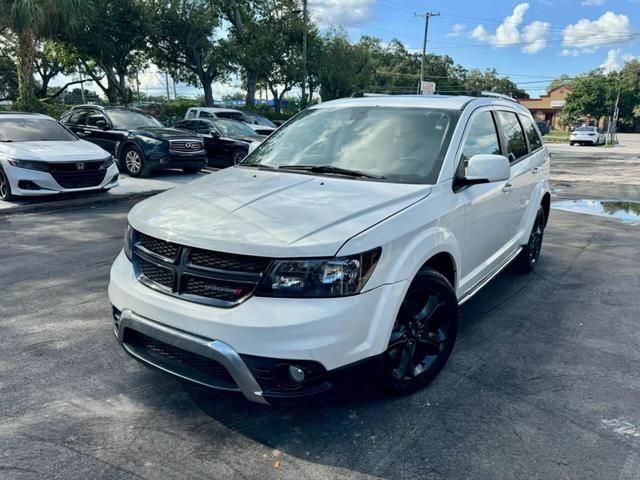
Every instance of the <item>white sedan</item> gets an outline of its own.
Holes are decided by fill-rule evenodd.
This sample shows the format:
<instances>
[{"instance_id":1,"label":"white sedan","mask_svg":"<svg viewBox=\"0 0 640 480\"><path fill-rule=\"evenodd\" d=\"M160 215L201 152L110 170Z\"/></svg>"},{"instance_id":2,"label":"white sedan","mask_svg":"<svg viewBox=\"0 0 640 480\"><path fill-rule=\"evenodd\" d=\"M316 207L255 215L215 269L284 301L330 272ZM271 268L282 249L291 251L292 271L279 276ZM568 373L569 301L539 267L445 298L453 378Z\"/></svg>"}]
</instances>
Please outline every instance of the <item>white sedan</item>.
<instances>
[{"instance_id":1,"label":"white sedan","mask_svg":"<svg viewBox=\"0 0 640 480\"><path fill-rule=\"evenodd\" d=\"M578 144L583 145L604 145L606 142L606 135L600 131L596 126L584 126L583 127L579 127L572 132L570 136L570 145Z\"/></svg>"},{"instance_id":2,"label":"white sedan","mask_svg":"<svg viewBox=\"0 0 640 480\"><path fill-rule=\"evenodd\" d=\"M24 113L1 113L0 118L0 200L10 201L15 196L31 196L50 195L59 193L98 190L108 190L118 185L119 172L112 156L100 147L92 143L79 139L53 118L44 115Z\"/></svg>"}]
</instances>

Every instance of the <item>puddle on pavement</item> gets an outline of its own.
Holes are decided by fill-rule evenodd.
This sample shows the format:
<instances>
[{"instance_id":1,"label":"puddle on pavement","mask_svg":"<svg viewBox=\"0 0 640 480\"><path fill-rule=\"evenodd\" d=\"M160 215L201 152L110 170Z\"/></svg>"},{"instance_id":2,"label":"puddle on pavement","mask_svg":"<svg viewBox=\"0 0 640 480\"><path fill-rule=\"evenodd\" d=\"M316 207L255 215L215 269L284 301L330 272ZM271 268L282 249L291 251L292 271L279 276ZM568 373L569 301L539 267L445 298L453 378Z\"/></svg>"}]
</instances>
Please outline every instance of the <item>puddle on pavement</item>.
<instances>
[{"instance_id":1,"label":"puddle on pavement","mask_svg":"<svg viewBox=\"0 0 640 480\"><path fill-rule=\"evenodd\" d=\"M624 223L636 225L640 225L640 202L588 200L568 200L552 202L552 208L565 211L584 214L613 218L617 219Z\"/></svg>"}]
</instances>

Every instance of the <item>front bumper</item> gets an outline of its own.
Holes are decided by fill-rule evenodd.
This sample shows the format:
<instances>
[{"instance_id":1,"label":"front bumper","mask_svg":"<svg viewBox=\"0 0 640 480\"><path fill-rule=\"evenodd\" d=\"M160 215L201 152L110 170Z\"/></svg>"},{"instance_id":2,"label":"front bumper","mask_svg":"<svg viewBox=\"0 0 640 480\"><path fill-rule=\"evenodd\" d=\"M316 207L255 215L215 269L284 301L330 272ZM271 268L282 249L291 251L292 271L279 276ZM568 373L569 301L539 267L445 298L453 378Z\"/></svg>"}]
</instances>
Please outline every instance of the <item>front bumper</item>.
<instances>
[{"instance_id":1,"label":"front bumper","mask_svg":"<svg viewBox=\"0 0 640 480\"><path fill-rule=\"evenodd\" d=\"M325 373L331 375L332 371L378 355L385 351L393 324L406 289L407 281L386 285L355 296L329 299L293 299L253 297L233 308L218 308L177 299L147 287L136 279L131 263L122 252L112 267L109 288L109 298L116 311L129 312L159 326L163 334L178 332L172 342L158 339L171 345L184 341L184 335L196 339L197 348L201 351L203 341L207 348L224 345L238 354L253 372L271 370L281 364L299 364L310 373L319 377ZM265 378L258 378L261 389L269 395L294 397L323 390L323 381L311 383L309 391L279 391ZM255 387L247 388L235 382L244 395L252 401L256 398ZM178 376L201 383L197 376L171 371ZM207 386L220 389L219 383L208 381ZM207 349L207 358L211 358L212 352Z\"/></svg>"},{"instance_id":2,"label":"front bumper","mask_svg":"<svg viewBox=\"0 0 640 480\"><path fill-rule=\"evenodd\" d=\"M210 341L157 323L138 315L130 310L124 310L117 315L114 327L114 334L126 352L141 362L190 381L216 389L230 391L241 391L247 399L259 403L267 404L260 386L239 354L224 342L218 340ZM170 359L161 355L153 355L152 351L138 347L135 343L128 342L125 333L129 330L141 333L146 336L177 348L211 360L222 365L233 379L234 383L226 381L222 378L209 375L197 369Z\"/></svg>"},{"instance_id":3,"label":"front bumper","mask_svg":"<svg viewBox=\"0 0 640 480\"><path fill-rule=\"evenodd\" d=\"M4 162L2 165L10 184L11 188L13 194L19 196L40 196L53 195L61 193L70 193L108 189L118 186L118 178L119 172L115 163L107 168L104 178L100 184L94 186L82 188L64 188L57 182L50 173L41 171L20 168L12 166L8 162ZM31 188L21 188L26 185Z\"/></svg>"},{"instance_id":4,"label":"front bumper","mask_svg":"<svg viewBox=\"0 0 640 480\"><path fill-rule=\"evenodd\" d=\"M196 152L181 152L169 151L161 153L154 153L149 156L149 160L153 163L155 168L204 168L207 164L207 153L203 150Z\"/></svg>"}]
</instances>

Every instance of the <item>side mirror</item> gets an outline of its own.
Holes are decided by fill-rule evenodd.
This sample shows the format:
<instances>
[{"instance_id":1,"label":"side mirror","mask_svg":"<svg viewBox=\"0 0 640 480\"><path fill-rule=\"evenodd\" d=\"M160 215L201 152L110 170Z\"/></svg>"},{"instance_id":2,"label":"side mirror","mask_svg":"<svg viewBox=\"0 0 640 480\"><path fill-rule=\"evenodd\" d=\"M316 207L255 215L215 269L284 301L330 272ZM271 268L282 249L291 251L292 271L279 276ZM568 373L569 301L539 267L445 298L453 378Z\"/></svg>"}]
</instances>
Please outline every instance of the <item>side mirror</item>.
<instances>
[{"instance_id":1,"label":"side mirror","mask_svg":"<svg viewBox=\"0 0 640 480\"><path fill-rule=\"evenodd\" d=\"M511 168L508 159L502 155L486 154L473 155L469 160L466 170L466 176L457 180L458 186L462 186L498 182L505 181L509 179L511 175Z\"/></svg>"},{"instance_id":2,"label":"side mirror","mask_svg":"<svg viewBox=\"0 0 640 480\"><path fill-rule=\"evenodd\" d=\"M104 120L97 120L96 123L96 127L101 129L104 130L108 130L109 127L108 126L107 122Z\"/></svg>"},{"instance_id":3,"label":"side mirror","mask_svg":"<svg viewBox=\"0 0 640 480\"><path fill-rule=\"evenodd\" d=\"M211 129L209 132L211 136L215 138L219 138L221 136L219 132L215 129Z\"/></svg>"}]
</instances>

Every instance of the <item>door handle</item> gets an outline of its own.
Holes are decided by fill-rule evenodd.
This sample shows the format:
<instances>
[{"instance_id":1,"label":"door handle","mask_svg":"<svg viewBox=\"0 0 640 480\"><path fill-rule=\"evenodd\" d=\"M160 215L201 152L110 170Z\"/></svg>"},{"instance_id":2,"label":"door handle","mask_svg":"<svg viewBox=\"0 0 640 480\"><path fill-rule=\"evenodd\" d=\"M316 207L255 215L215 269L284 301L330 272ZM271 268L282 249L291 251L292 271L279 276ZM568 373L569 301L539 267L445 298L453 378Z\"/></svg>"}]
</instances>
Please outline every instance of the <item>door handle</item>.
<instances>
[{"instance_id":1,"label":"door handle","mask_svg":"<svg viewBox=\"0 0 640 480\"><path fill-rule=\"evenodd\" d=\"M510 183L508 183L503 186L502 191L505 193L510 193L513 189L513 185Z\"/></svg>"},{"instance_id":2,"label":"door handle","mask_svg":"<svg viewBox=\"0 0 640 480\"><path fill-rule=\"evenodd\" d=\"M536 167L535 167L531 169L531 173L535 175L536 174L540 173L541 169L542 168Z\"/></svg>"},{"instance_id":3,"label":"door handle","mask_svg":"<svg viewBox=\"0 0 640 480\"><path fill-rule=\"evenodd\" d=\"M89 130L84 130L84 134L86 135L90 135L92 132Z\"/></svg>"}]
</instances>

